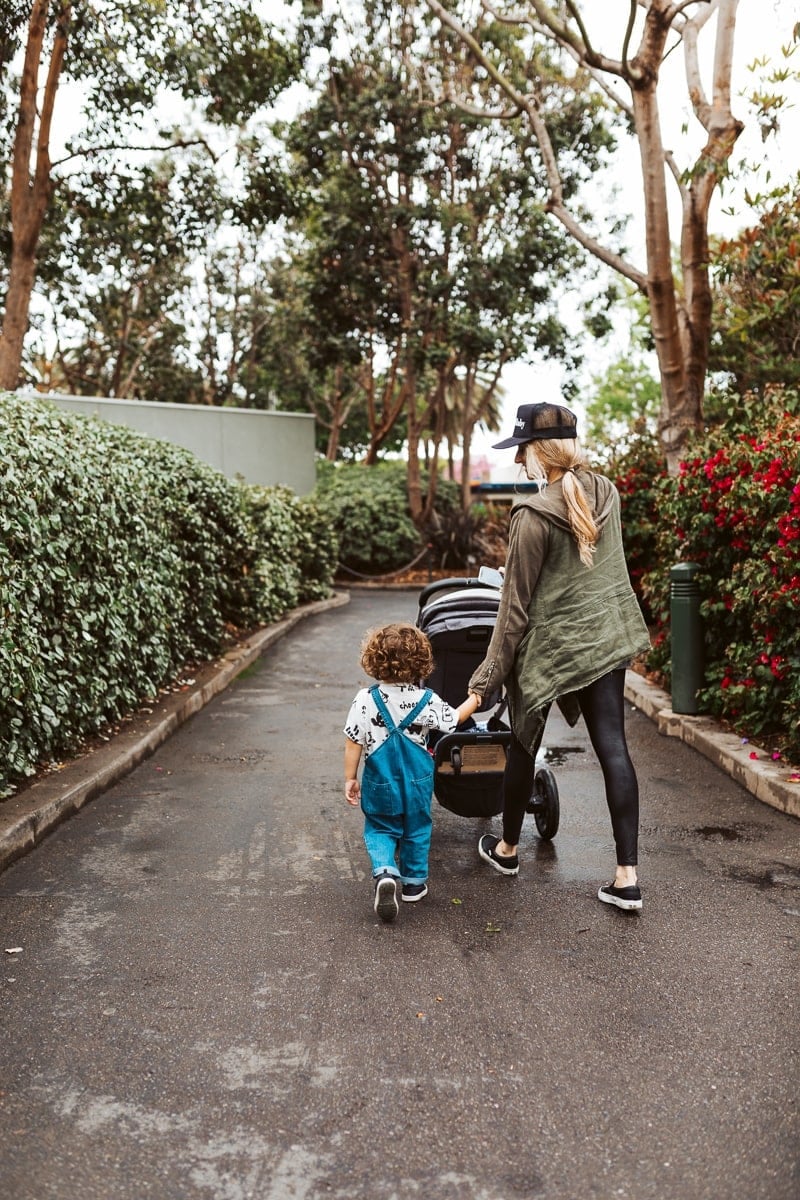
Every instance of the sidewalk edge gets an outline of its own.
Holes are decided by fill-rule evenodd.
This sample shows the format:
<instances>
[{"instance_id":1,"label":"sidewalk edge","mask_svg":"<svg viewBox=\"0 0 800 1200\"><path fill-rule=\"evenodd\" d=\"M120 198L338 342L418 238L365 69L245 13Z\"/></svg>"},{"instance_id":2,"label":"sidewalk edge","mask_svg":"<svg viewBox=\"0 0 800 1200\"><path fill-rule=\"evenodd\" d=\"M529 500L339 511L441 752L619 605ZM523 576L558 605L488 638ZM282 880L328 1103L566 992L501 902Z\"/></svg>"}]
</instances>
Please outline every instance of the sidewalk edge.
<instances>
[{"instance_id":1,"label":"sidewalk edge","mask_svg":"<svg viewBox=\"0 0 800 1200\"><path fill-rule=\"evenodd\" d=\"M625 698L636 708L655 722L661 735L677 737L702 754L763 803L794 817L800 818L800 784L787 782L787 768L760 757L767 753L755 743L725 732L712 718L673 713L670 695L630 669L626 673ZM759 755L758 759L750 758L751 754Z\"/></svg>"},{"instance_id":2,"label":"sidewalk edge","mask_svg":"<svg viewBox=\"0 0 800 1200\"><path fill-rule=\"evenodd\" d=\"M336 591L332 598L301 605L273 624L264 627L213 662L203 665L185 690L160 697L151 714L144 710L133 716L121 733L112 738L107 747L69 761L63 769L46 777L0 804L0 871L34 848L59 824L109 788L148 757L183 724L252 664L273 644L305 618L348 604L349 592Z\"/></svg>"}]
</instances>

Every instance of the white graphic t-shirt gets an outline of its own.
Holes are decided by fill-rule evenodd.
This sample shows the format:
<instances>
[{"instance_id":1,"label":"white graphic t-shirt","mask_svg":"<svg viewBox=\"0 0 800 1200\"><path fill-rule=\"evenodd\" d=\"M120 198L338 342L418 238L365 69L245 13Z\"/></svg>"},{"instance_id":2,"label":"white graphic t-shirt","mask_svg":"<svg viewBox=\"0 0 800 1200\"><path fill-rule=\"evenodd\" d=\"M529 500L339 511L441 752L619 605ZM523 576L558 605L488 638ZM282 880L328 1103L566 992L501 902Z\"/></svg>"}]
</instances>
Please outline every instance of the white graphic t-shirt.
<instances>
[{"instance_id":1,"label":"white graphic t-shirt","mask_svg":"<svg viewBox=\"0 0 800 1200\"><path fill-rule=\"evenodd\" d=\"M343 732L347 738L363 747L365 759L387 740L389 733L368 688L364 688L358 692L351 706ZM427 731L433 729L451 731L457 728L457 712L433 691L428 702L415 719L414 724L406 729L405 734L418 744L425 747ZM426 689L410 684L379 683L380 694L396 726L400 723L422 698Z\"/></svg>"}]
</instances>

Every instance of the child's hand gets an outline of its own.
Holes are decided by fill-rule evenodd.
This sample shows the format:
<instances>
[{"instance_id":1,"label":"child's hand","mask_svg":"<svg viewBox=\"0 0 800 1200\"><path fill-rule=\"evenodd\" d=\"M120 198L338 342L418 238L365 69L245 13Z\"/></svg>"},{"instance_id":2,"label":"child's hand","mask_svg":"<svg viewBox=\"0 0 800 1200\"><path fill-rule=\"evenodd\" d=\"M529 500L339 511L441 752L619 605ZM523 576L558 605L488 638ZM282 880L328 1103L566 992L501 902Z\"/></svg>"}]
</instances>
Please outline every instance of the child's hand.
<instances>
[{"instance_id":1,"label":"child's hand","mask_svg":"<svg viewBox=\"0 0 800 1200\"><path fill-rule=\"evenodd\" d=\"M345 781L345 796L347 803L354 807L360 804L361 791L358 779L350 779Z\"/></svg>"},{"instance_id":2,"label":"child's hand","mask_svg":"<svg viewBox=\"0 0 800 1200\"><path fill-rule=\"evenodd\" d=\"M480 706L482 702L482 698L478 693L470 691L468 694L468 699L461 704L456 713L458 725L462 723L471 716Z\"/></svg>"}]
</instances>

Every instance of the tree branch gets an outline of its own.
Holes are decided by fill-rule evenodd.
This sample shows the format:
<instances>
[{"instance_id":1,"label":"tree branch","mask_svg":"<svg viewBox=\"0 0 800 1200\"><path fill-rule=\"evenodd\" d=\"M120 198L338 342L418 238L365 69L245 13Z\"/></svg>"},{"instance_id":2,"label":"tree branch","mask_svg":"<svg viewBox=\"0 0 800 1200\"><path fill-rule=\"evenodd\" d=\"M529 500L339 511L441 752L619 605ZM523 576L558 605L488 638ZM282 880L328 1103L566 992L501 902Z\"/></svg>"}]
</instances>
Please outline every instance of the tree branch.
<instances>
[{"instance_id":1,"label":"tree branch","mask_svg":"<svg viewBox=\"0 0 800 1200\"><path fill-rule=\"evenodd\" d=\"M166 151L176 149L184 149L196 146L203 146L211 159L215 164L219 159L220 155L215 152L205 138L199 137L191 139L181 139L150 146L134 146L127 143L111 143L74 152L55 161L52 166L57 167L76 158L91 158L103 153L117 151L151 153L155 151Z\"/></svg>"},{"instance_id":2,"label":"tree branch","mask_svg":"<svg viewBox=\"0 0 800 1200\"><path fill-rule=\"evenodd\" d=\"M703 87L698 58L698 38L700 30L720 4L718 0L706 0L707 8L685 21L682 32L682 38L684 47L685 69L689 95L696 118L706 130L711 118L711 108Z\"/></svg>"},{"instance_id":3,"label":"tree branch","mask_svg":"<svg viewBox=\"0 0 800 1200\"><path fill-rule=\"evenodd\" d=\"M618 76L625 76L622 62L608 58L594 49L591 42L579 11L572 0L567 0L567 7L578 25L581 37L577 37L566 24L557 18L550 7L541 0L531 0L532 5L541 23L563 47L571 46L575 49L585 64Z\"/></svg>"},{"instance_id":4,"label":"tree branch","mask_svg":"<svg viewBox=\"0 0 800 1200\"><path fill-rule=\"evenodd\" d=\"M619 110L633 122L634 118L633 106L627 101L609 84L603 78L595 68L587 68L590 76L597 86ZM571 47L562 47L580 66L585 66L580 57Z\"/></svg>"},{"instance_id":5,"label":"tree branch","mask_svg":"<svg viewBox=\"0 0 800 1200\"><path fill-rule=\"evenodd\" d=\"M630 70L628 56L631 38L635 21L637 4L635 0L630 0L630 4L628 21L623 41L622 56L623 71L626 77L630 75Z\"/></svg>"},{"instance_id":6,"label":"tree branch","mask_svg":"<svg viewBox=\"0 0 800 1200\"><path fill-rule=\"evenodd\" d=\"M557 203L551 202L546 207L549 212L559 220L573 237L577 241L594 256L635 284L641 291L646 292L648 282L647 275L633 266L619 255L605 247L583 228L561 202Z\"/></svg>"},{"instance_id":7,"label":"tree branch","mask_svg":"<svg viewBox=\"0 0 800 1200\"><path fill-rule=\"evenodd\" d=\"M682 174L676 163L673 155L671 151L665 151L664 160L677 185L680 192L682 201L685 201L689 193L687 188L682 178Z\"/></svg>"},{"instance_id":8,"label":"tree branch","mask_svg":"<svg viewBox=\"0 0 800 1200\"><path fill-rule=\"evenodd\" d=\"M36 166L33 189L36 196L43 201L45 208L51 173L51 163L49 153L50 134L56 94L67 46L68 31L72 5L66 3L58 19L45 87L37 144Z\"/></svg>"},{"instance_id":9,"label":"tree branch","mask_svg":"<svg viewBox=\"0 0 800 1200\"><path fill-rule=\"evenodd\" d=\"M49 6L47 0L37 0L32 9L31 13L20 87L19 113L15 135L12 160L11 210L12 224L19 237L19 228L27 209L30 184L30 165L35 123L37 82Z\"/></svg>"},{"instance_id":10,"label":"tree branch","mask_svg":"<svg viewBox=\"0 0 800 1200\"><path fill-rule=\"evenodd\" d=\"M633 282L640 288L646 288L647 277L617 254L609 250L583 228L566 208L563 199L563 187L555 152L535 95L525 96L495 67L478 42L438 0L427 0L429 5L444 24L467 46L490 77L528 117L541 152L548 186L551 194L545 209L559 220L578 242L593 255ZM533 0L538 12L538 0Z\"/></svg>"},{"instance_id":11,"label":"tree branch","mask_svg":"<svg viewBox=\"0 0 800 1200\"><path fill-rule=\"evenodd\" d=\"M505 109L490 109L472 104L457 96L453 90L448 87L442 98L453 105L465 114L480 118L496 119L504 121L516 118L521 114L522 110L519 106Z\"/></svg>"},{"instance_id":12,"label":"tree branch","mask_svg":"<svg viewBox=\"0 0 800 1200\"><path fill-rule=\"evenodd\" d=\"M666 10L664 17L665 22L671 25L674 23L675 18L683 13L694 4L701 3L709 4L713 7L716 7L717 0L681 0L681 2L676 4L670 9ZM707 20L707 15L702 21Z\"/></svg>"}]
</instances>

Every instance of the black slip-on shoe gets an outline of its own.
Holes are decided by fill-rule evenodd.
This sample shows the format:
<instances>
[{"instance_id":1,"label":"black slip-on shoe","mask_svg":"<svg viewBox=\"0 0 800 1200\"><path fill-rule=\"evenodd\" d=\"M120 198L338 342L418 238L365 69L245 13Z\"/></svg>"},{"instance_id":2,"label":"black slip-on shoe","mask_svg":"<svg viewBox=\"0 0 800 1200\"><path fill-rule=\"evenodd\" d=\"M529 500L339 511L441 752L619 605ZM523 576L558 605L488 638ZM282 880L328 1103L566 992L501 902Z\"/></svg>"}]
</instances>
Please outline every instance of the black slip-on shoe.
<instances>
[{"instance_id":1,"label":"black slip-on shoe","mask_svg":"<svg viewBox=\"0 0 800 1200\"><path fill-rule=\"evenodd\" d=\"M621 909L628 911L637 911L642 909L642 898L640 889L638 885L622 887L617 887L611 884L599 887L598 898L601 902L614 905Z\"/></svg>"},{"instance_id":2,"label":"black slip-on shoe","mask_svg":"<svg viewBox=\"0 0 800 1200\"><path fill-rule=\"evenodd\" d=\"M397 896L396 879L389 873L376 877L374 904L374 911L382 921L388 923L394 921L399 911Z\"/></svg>"},{"instance_id":3,"label":"black slip-on shoe","mask_svg":"<svg viewBox=\"0 0 800 1200\"><path fill-rule=\"evenodd\" d=\"M407 883L402 885L402 900L405 902L415 902L420 900L428 894L428 888L426 883L412 884Z\"/></svg>"},{"instance_id":4,"label":"black slip-on shoe","mask_svg":"<svg viewBox=\"0 0 800 1200\"><path fill-rule=\"evenodd\" d=\"M501 874L512 876L519 873L519 860L517 855L509 856L502 856L497 854L495 849L501 839L491 835L483 835L478 841L478 851L481 858Z\"/></svg>"}]
</instances>

